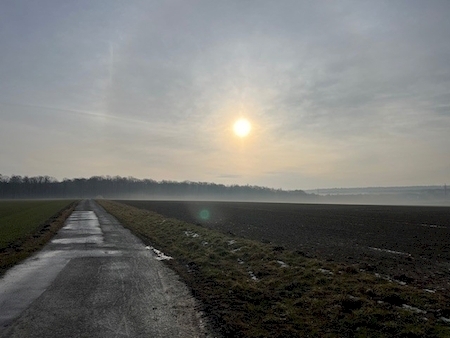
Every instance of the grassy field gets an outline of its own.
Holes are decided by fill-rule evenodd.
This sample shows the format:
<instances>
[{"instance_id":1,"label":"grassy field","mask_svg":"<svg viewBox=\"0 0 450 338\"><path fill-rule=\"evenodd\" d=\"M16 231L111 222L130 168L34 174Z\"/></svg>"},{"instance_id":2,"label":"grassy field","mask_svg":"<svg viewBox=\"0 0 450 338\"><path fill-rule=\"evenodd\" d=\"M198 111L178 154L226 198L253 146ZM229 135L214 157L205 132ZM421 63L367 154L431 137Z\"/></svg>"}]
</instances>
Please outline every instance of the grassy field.
<instances>
[{"instance_id":1,"label":"grassy field","mask_svg":"<svg viewBox=\"0 0 450 338\"><path fill-rule=\"evenodd\" d=\"M185 281L191 288L195 296L203 302L205 311L224 335L240 337L425 337L450 337L449 319L450 313L448 294L420 289L386 280L356 269L352 266L333 263L304 257L301 253L230 235L173 219L167 218L152 212L109 201L98 201L101 205L146 242L174 259L166 261Z\"/></svg>"},{"instance_id":2,"label":"grassy field","mask_svg":"<svg viewBox=\"0 0 450 338\"><path fill-rule=\"evenodd\" d=\"M15 264L43 246L63 224L65 220L73 209L75 205L74 201L64 200L54 200L50 201L44 200L33 201L0 201L0 274L4 272L7 268Z\"/></svg>"}]
</instances>

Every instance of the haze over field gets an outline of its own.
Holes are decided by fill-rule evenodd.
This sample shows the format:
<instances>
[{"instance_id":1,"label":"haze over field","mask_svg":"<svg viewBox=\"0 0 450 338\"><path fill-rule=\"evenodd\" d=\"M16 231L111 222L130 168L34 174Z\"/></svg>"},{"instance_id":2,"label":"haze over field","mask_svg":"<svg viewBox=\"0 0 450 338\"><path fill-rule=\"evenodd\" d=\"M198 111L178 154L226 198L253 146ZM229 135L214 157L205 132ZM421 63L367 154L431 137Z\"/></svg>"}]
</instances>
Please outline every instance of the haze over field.
<instances>
[{"instance_id":1,"label":"haze over field","mask_svg":"<svg viewBox=\"0 0 450 338\"><path fill-rule=\"evenodd\" d=\"M0 173L4 175L50 175L59 179L100 175L116 175L165 180L214 182L222 184L246 184L288 189L310 189L332 187L442 185L449 182L450 164L450 84L449 1L220 1L58 1L54 0L32 1L17 0L0 2Z\"/></svg>"}]
</instances>

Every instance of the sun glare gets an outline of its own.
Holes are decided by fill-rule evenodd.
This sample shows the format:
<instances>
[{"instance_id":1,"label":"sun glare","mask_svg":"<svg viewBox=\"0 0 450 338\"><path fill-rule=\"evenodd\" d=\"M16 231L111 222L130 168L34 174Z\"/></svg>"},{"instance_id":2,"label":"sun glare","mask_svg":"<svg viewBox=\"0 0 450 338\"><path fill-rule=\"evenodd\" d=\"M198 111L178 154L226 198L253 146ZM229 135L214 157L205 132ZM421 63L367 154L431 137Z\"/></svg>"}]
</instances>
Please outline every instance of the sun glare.
<instances>
[{"instance_id":1,"label":"sun glare","mask_svg":"<svg viewBox=\"0 0 450 338\"><path fill-rule=\"evenodd\" d=\"M246 119L245 118L241 118L234 123L233 128L235 134L240 137L244 137L248 135L249 134L251 130L251 126L250 122Z\"/></svg>"}]
</instances>

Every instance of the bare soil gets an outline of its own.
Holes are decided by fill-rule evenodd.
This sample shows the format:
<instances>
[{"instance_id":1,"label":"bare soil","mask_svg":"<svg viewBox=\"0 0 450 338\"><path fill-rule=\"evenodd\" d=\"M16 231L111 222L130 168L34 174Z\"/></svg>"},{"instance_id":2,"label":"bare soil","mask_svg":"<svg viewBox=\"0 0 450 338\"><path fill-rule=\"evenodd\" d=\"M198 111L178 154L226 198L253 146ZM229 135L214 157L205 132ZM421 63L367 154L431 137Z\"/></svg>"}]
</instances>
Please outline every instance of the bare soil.
<instances>
[{"instance_id":1,"label":"bare soil","mask_svg":"<svg viewBox=\"0 0 450 338\"><path fill-rule=\"evenodd\" d=\"M301 252L306 256L354 265L358 268L394 279L400 282L424 288L446 290L450 289L450 207L349 205L297 204L218 202L136 201L120 201L133 206L154 211L160 214L246 238L267 242Z\"/></svg>"}]
</instances>

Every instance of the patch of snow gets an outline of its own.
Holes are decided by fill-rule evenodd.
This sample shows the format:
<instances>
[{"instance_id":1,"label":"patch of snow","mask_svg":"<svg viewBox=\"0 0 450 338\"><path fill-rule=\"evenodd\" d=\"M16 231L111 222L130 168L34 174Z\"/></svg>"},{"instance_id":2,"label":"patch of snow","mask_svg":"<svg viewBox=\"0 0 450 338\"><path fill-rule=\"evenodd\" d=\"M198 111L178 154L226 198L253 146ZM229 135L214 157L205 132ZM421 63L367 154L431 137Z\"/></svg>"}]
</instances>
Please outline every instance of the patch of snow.
<instances>
[{"instance_id":1,"label":"patch of snow","mask_svg":"<svg viewBox=\"0 0 450 338\"><path fill-rule=\"evenodd\" d=\"M321 268L319 268L318 271L324 274L331 275L333 275L333 272L329 270Z\"/></svg>"},{"instance_id":2,"label":"patch of snow","mask_svg":"<svg viewBox=\"0 0 450 338\"><path fill-rule=\"evenodd\" d=\"M240 263L241 265L244 264L244 261L239 258L237 260L239 265Z\"/></svg>"},{"instance_id":3,"label":"patch of snow","mask_svg":"<svg viewBox=\"0 0 450 338\"><path fill-rule=\"evenodd\" d=\"M384 252L394 254L406 256L411 257L412 255L408 253L397 251L386 249L379 248L375 247L367 247L372 250Z\"/></svg>"},{"instance_id":4,"label":"patch of snow","mask_svg":"<svg viewBox=\"0 0 450 338\"><path fill-rule=\"evenodd\" d=\"M285 268L289 267L286 263L280 260L277 261L277 263L282 267L280 268Z\"/></svg>"},{"instance_id":5,"label":"patch of snow","mask_svg":"<svg viewBox=\"0 0 450 338\"><path fill-rule=\"evenodd\" d=\"M440 317L440 320L444 321L445 323L449 323L450 325L450 319L445 317Z\"/></svg>"},{"instance_id":6,"label":"patch of snow","mask_svg":"<svg viewBox=\"0 0 450 338\"><path fill-rule=\"evenodd\" d=\"M422 289L426 292L431 293L435 293L436 291L437 290L427 289Z\"/></svg>"},{"instance_id":7,"label":"patch of snow","mask_svg":"<svg viewBox=\"0 0 450 338\"><path fill-rule=\"evenodd\" d=\"M258 279L253 272L249 270L248 273L253 281L258 281Z\"/></svg>"},{"instance_id":8,"label":"patch of snow","mask_svg":"<svg viewBox=\"0 0 450 338\"><path fill-rule=\"evenodd\" d=\"M195 238L201 236L196 233L191 231L190 231L184 231L184 233L186 236Z\"/></svg>"},{"instance_id":9,"label":"patch of snow","mask_svg":"<svg viewBox=\"0 0 450 338\"><path fill-rule=\"evenodd\" d=\"M404 286L408 283L405 282L393 279L393 281L399 284L400 285Z\"/></svg>"},{"instance_id":10,"label":"patch of snow","mask_svg":"<svg viewBox=\"0 0 450 338\"><path fill-rule=\"evenodd\" d=\"M394 279L389 276L384 276L378 273L374 273L375 277L386 280L387 281L391 283L393 282L398 283L398 284L403 286L407 285L407 283L399 280Z\"/></svg>"},{"instance_id":11,"label":"patch of snow","mask_svg":"<svg viewBox=\"0 0 450 338\"><path fill-rule=\"evenodd\" d=\"M424 310L422 310L418 308L405 304L404 305L403 303L402 308L407 310L411 312L422 314L424 314L427 312Z\"/></svg>"},{"instance_id":12,"label":"patch of snow","mask_svg":"<svg viewBox=\"0 0 450 338\"><path fill-rule=\"evenodd\" d=\"M207 241L203 241L202 244L203 245L205 246L209 244Z\"/></svg>"},{"instance_id":13,"label":"patch of snow","mask_svg":"<svg viewBox=\"0 0 450 338\"><path fill-rule=\"evenodd\" d=\"M433 224L422 224L420 225L424 227L435 228L446 229L446 227Z\"/></svg>"},{"instance_id":14,"label":"patch of snow","mask_svg":"<svg viewBox=\"0 0 450 338\"><path fill-rule=\"evenodd\" d=\"M228 243L228 245L232 245L236 243L236 240L229 240Z\"/></svg>"},{"instance_id":15,"label":"patch of snow","mask_svg":"<svg viewBox=\"0 0 450 338\"><path fill-rule=\"evenodd\" d=\"M150 246L149 246L144 247L148 250L152 250L156 255L156 260L168 260L173 259L173 258L164 254L164 253L159 250L155 248Z\"/></svg>"}]
</instances>

